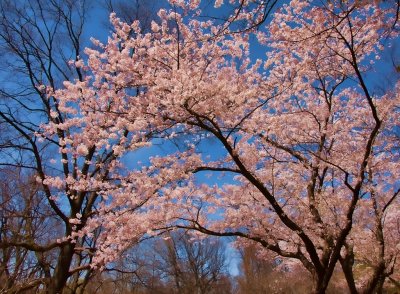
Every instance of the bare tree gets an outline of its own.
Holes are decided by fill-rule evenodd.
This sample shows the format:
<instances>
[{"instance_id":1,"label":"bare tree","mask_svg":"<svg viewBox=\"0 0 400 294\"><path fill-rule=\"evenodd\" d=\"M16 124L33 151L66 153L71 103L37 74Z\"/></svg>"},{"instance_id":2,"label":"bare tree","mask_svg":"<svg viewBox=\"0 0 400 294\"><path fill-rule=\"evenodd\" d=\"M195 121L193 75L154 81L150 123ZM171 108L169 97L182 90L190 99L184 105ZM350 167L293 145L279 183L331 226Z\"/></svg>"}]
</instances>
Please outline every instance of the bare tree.
<instances>
[{"instance_id":1,"label":"bare tree","mask_svg":"<svg viewBox=\"0 0 400 294\"><path fill-rule=\"evenodd\" d=\"M20 293L24 291L32 291L36 289L43 283L45 279L50 277L51 267L51 259L55 258L56 250L50 250L45 255L43 252L30 250L25 246L21 246L25 243L34 246L34 244L44 244L52 240L61 229L57 223L54 214L45 203L40 186L32 175L22 173L20 169L13 170L7 168L0 170L0 208L0 274L1 284L0 293Z\"/></svg>"},{"instance_id":2,"label":"bare tree","mask_svg":"<svg viewBox=\"0 0 400 294\"><path fill-rule=\"evenodd\" d=\"M115 12L118 17L123 21L129 24L137 20L141 23L141 27L143 31L149 31L151 27L151 21L157 20L157 12L160 7L167 4L167 1L145 0L135 0L131 1L117 0L105 0L105 7L109 13Z\"/></svg>"},{"instance_id":3,"label":"bare tree","mask_svg":"<svg viewBox=\"0 0 400 294\"><path fill-rule=\"evenodd\" d=\"M42 182L46 174L65 174L66 165L50 167L49 162L53 152L59 147L59 142L43 137L39 140L37 136L41 131L40 124L57 119L50 115L58 111L58 101L48 97L43 85L53 88L59 88L64 80L77 79L82 80L83 72L79 69L72 69L69 65L69 60L77 60L82 53L82 37L88 6L88 1L44 1L40 0L15 2L6 0L0 3L0 46L2 67L1 72L2 85L0 89L0 124L2 131L0 137L0 165L16 168L24 175L29 171L30 179L37 178L38 183L30 187L37 190L35 202L28 205L14 206L14 215L19 215L19 225L26 228L17 227L12 238L4 238L13 234L9 225L12 221L10 214L3 219L4 234L0 244L4 255L7 251L24 252L26 258L31 256L37 270L34 275L27 276L33 286L44 285L48 293L59 293L66 284L68 279L79 274L90 276L92 270L88 267L91 257L75 249L79 247L90 247L93 241L82 239L73 244L62 239L72 233L72 227L68 220L84 210L86 215L92 211L97 198L85 193L78 202L67 198L57 200L51 188ZM30 220L39 208L47 213L41 216L44 224L49 224L48 216L51 215L53 224L45 228L34 227ZM13 267L14 273L19 275L24 271L19 267ZM48 235L46 239L36 234L44 232ZM59 138L65 137L65 132L59 131ZM21 279L13 279L16 283L20 283ZM60 115L57 120L64 119ZM13 200L16 195L10 195Z\"/></svg>"},{"instance_id":4,"label":"bare tree","mask_svg":"<svg viewBox=\"0 0 400 294\"><path fill-rule=\"evenodd\" d=\"M256 255L256 248L253 246L249 247L246 247L240 250L241 263L240 265L241 273L238 279L238 287L239 293L265 293L270 291L270 286L267 281L267 277L273 272L273 264L257 258Z\"/></svg>"},{"instance_id":5,"label":"bare tree","mask_svg":"<svg viewBox=\"0 0 400 294\"><path fill-rule=\"evenodd\" d=\"M184 231L178 231L169 235L164 241L157 244L155 250L158 256L160 269L168 279L175 293L215 293L226 275L227 260L225 254L225 246L222 241L214 238L198 239L193 238Z\"/></svg>"},{"instance_id":6,"label":"bare tree","mask_svg":"<svg viewBox=\"0 0 400 294\"><path fill-rule=\"evenodd\" d=\"M92 281L88 287L91 293L156 293L160 294L183 293L195 293L208 294L217 293L221 294L232 293L231 279L227 271L226 244L222 240L211 237L200 239L191 237L187 232L180 230L160 237L152 238L141 244L126 251L121 259L107 267L106 271Z\"/></svg>"}]
</instances>

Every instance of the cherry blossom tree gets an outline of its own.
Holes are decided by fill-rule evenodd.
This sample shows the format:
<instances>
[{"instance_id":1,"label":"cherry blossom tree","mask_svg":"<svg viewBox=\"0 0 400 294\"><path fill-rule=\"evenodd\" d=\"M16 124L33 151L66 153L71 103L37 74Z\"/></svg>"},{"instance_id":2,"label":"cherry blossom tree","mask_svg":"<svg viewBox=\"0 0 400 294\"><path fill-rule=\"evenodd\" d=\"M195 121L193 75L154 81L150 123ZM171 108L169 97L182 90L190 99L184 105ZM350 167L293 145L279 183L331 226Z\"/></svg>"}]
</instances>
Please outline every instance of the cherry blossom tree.
<instances>
[{"instance_id":1,"label":"cherry blossom tree","mask_svg":"<svg viewBox=\"0 0 400 294\"><path fill-rule=\"evenodd\" d=\"M100 267L134 242L175 226L217 236L237 236L239 241L254 242L282 257L288 265L301 264L314 278L314 293L325 293L335 268L341 264L351 293L380 291L386 278L393 274L399 252L398 244L399 162L399 81L380 92L374 90L374 81L379 73L388 69L378 63L390 43L398 39L398 6L394 3L370 3L331 1L326 2L293 0L276 11L271 23L264 22L253 2L241 2L243 10L237 10L235 21L243 21L246 29L238 30L230 23L201 19L200 1L171 1L172 9L161 9L158 14L160 20L151 24L151 33L141 33L138 22L124 23L113 14L110 19L116 30L105 45L93 39L98 48L86 50L89 62L77 61L75 66L91 73L86 79L64 83L64 90L46 89L48 95L57 99L59 113L53 113L53 122L43 127L46 136L55 136L61 131L69 130L59 143L65 166L71 166L72 176L67 178L67 192L73 202L80 198L80 193L90 191L104 200L94 215L84 219L76 210L70 239L91 235L96 228L102 229L94 261ZM125 155L137 152L138 148L174 139L179 148L163 156L156 156L142 162L127 162ZM378 247L378 257L367 259L372 270L367 282L354 281L354 258L369 255ZM64 188L62 178L47 176L41 180L54 189ZM226 174L215 186L208 183L202 175ZM264 52L264 59L253 59L254 50ZM362 242L373 235L375 248ZM219 151L213 153L207 145L211 141ZM222 1L215 1L215 7L221 9ZM61 115L66 118L62 121L55 120ZM258 26L251 25L256 18Z\"/></svg>"},{"instance_id":2,"label":"cherry blossom tree","mask_svg":"<svg viewBox=\"0 0 400 294\"><path fill-rule=\"evenodd\" d=\"M62 87L62 82L66 80L83 80L85 74L80 68L69 65L70 61L77 61L83 53L86 24L92 11L90 6L94 1L65 1L51 0L13 1L5 0L0 2L0 50L1 54L0 119L0 164L2 177L1 200L2 211L0 247L1 263L1 279L4 284L4 290L9 292L32 291L39 288L50 293L55 293L68 286L72 292L82 291L95 270L90 265L96 245L97 232L93 232L93 236L71 237L79 215L82 223L95 212L97 203L102 200L93 190L75 192L68 187L69 183L81 175L107 178L107 165L114 159L111 150L93 158L94 149L90 149L91 153L86 158L86 162L77 162L73 154L57 153L72 130L59 128L52 138L43 135L41 125L50 122L62 124L65 118L58 108L58 99L49 96L46 87L53 89ZM56 179L53 185L49 185L47 175ZM76 150L81 153L86 151L82 145ZM32 178L38 181L32 184Z\"/></svg>"},{"instance_id":3,"label":"cherry blossom tree","mask_svg":"<svg viewBox=\"0 0 400 294\"><path fill-rule=\"evenodd\" d=\"M363 277L358 283L358 287L365 293L381 293L386 279L392 282L393 286L399 288L396 282L399 278L398 263L399 247L398 243L399 237L399 217L398 213L399 209L398 202L392 203L399 192L397 191L391 198L384 201L378 196L372 187L370 198L362 200L359 211L357 211L355 218L356 219L353 231L350 234L349 241L346 245L346 254L342 257L341 262L347 280L351 280L352 273L344 268L350 261L356 263L361 269L354 268L354 272Z\"/></svg>"}]
</instances>

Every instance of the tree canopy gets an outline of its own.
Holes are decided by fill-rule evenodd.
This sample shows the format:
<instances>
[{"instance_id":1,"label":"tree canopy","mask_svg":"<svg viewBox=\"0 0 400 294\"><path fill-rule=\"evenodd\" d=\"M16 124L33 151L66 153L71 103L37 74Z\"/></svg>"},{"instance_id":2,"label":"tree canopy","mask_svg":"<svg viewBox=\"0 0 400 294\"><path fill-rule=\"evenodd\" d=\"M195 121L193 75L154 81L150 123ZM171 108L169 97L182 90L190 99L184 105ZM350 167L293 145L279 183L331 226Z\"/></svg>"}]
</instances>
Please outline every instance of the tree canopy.
<instances>
[{"instance_id":1,"label":"tree canopy","mask_svg":"<svg viewBox=\"0 0 400 294\"><path fill-rule=\"evenodd\" d=\"M236 237L236 246L257 245L257 254L262 257L278 256L288 270L301 266L313 276L313 293L325 293L334 272L340 265L350 293L380 293L386 279L398 280L400 182L399 129L400 84L395 66L390 61L392 49L398 43L399 25L399 6L397 2L327 1L293 0L286 4L267 1L215 1L214 8L207 8L202 1L169 0L169 7L161 8L147 31L143 30L138 19L128 24L113 13L109 16L114 31L104 43L97 40L72 62L78 77L64 81L63 86L35 82L36 90L48 105L48 122L40 125L28 142L39 140L54 143L59 153L50 163L61 168L59 174L37 167L36 179L42 186L50 205L66 223L66 235L55 243L62 244L72 260L74 249L91 257L86 266L104 268L133 244L178 228L191 230L193 234ZM152 146L165 143L176 146L157 156L150 156ZM84 246L82 240L95 240L95 246ZM203 176L221 177L212 184ZM357 273L359 263L366 267L361 276ZM68 203L69 211L61 209L63 202ZM1 115L12 124L9 115ZM140 153L140 161L133 155Z\"/></svg>"}]
</instances>

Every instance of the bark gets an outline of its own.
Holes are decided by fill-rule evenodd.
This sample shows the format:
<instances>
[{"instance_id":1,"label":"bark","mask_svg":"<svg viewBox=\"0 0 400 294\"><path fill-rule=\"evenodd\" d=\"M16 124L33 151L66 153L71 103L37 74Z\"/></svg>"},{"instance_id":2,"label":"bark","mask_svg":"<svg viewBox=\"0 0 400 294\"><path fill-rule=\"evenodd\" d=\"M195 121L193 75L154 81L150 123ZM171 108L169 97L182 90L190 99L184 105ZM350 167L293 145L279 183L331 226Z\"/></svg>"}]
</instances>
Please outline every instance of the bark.
<instances>
[{"instance_id":1,"label":"bark","mask_svg":"<svg viewBox=\"0 0 400 294\"><path fill-rule=\"evenodd\" d=\"M326 289L328 285L328 284L324 278L325 275L320 275L322 276L318 276L317 281L316 279L315 284L313 294L324 294L326 293Z\"/></svg>"},{"instance_id":2,"label":"bark","mask_svg":"<svg viewBox=\"0 0 400 294\"><path fill-rule=\"evenodd\" d=\"M61 247L59 256L54 274L49 283L47 287L47 294L61 294L63 289L65 286L69 277L69 269L72 261L74 250L75 244L69 243Z\"/></svg>"},{"instance_id":3,"label":"bark","mask_svg":"<svg viewBox=\"0 0 400 294\"><path fill-rule=\"evenodd\" d=\"M358 292L355 283L353 272L354 258L354 254L353 250L349 246L345 246L347 251L345 256L340 258L340 262L342 269L344 275L351 294L357 294Z\"/></svg>"},{"instance_id":4,"label":"bark","mask_svg":"<svg viewBox=\"0 0 400 294\"><path fill-rule=\"evenodd\" d=\"M386 277L385 276L385 266L384 262L381 262L374 270L374 271L373 275L368 284L366 290L365 288L364 294L381 294L383 289L383 284Z\"/></svg>"}]
</instances>

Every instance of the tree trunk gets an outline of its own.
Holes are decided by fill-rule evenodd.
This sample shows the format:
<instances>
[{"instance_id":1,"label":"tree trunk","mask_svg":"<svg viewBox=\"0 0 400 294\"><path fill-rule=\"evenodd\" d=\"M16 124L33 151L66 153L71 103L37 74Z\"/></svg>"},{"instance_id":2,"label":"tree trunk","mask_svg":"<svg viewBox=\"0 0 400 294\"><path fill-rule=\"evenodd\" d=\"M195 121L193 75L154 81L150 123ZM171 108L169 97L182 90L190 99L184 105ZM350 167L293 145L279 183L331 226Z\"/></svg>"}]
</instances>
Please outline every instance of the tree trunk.
<instances>
[{"instance_id":1,"label":"tree trunk","mask_svg":"<svg viewBox=\"0 0 400 294\"><path fill-rule=\"evenodd\" d=\"M326 285L323 283L318 283L315 287L314 292L313 290L313 294L325 294L326 292L327 285Z\"/></svg>"},{"instance_id":2,"label":"tree trunk","mask_svg":"<svg viewBox=\"0 0 400 294\"><path fill-rule=\"evenodd\" d=\"M363 292L366 294L381 294L382 292L383 285L385 278L385 274L384 269L385 271L385 266L384 262L381 262L374 270L373 276L372 277L369 282L365 291Z\"/></svg>"},{"instance_id":3,"label":"tree trunk","mask_svg":"<svg viewBox=\"0 0 400 294\"><path fill-rule=\"evenodd\" d=\"M54 274L49 283L47 287L47 294L61 294L63 289L64 288L69 277L69 269L71 264L74 251L74 244L68 243L62 247L59 256L56 268Z\"/></svg>"},{"instance_id":4,"label":"tree trunk","mask_svg":"<svg viewBox=\"0 0 400 294\"><path fill-rule=\"evenodd\" d=\"M349 288L350 293L352 294L356 294L358 293L357 289L355 285L354 277L353 273L354 257L353 253L349 253L351 254L347 254L344 258L340 258L340 263Z\"/></svg>"},{"instance_id":5,"label":"tree trunk","mask_svg":"<svg viewBox=\"0 0 400 294\"><path fill-rule=\"evenodd\" d=\"M314 285L313 294L325 294L327 286L328 286L329 279L327 279L326 278L326 273L316 273L318 274L314 275ZM328 282L326 281L328 280Z\"/></svg>"}]
</instances>

